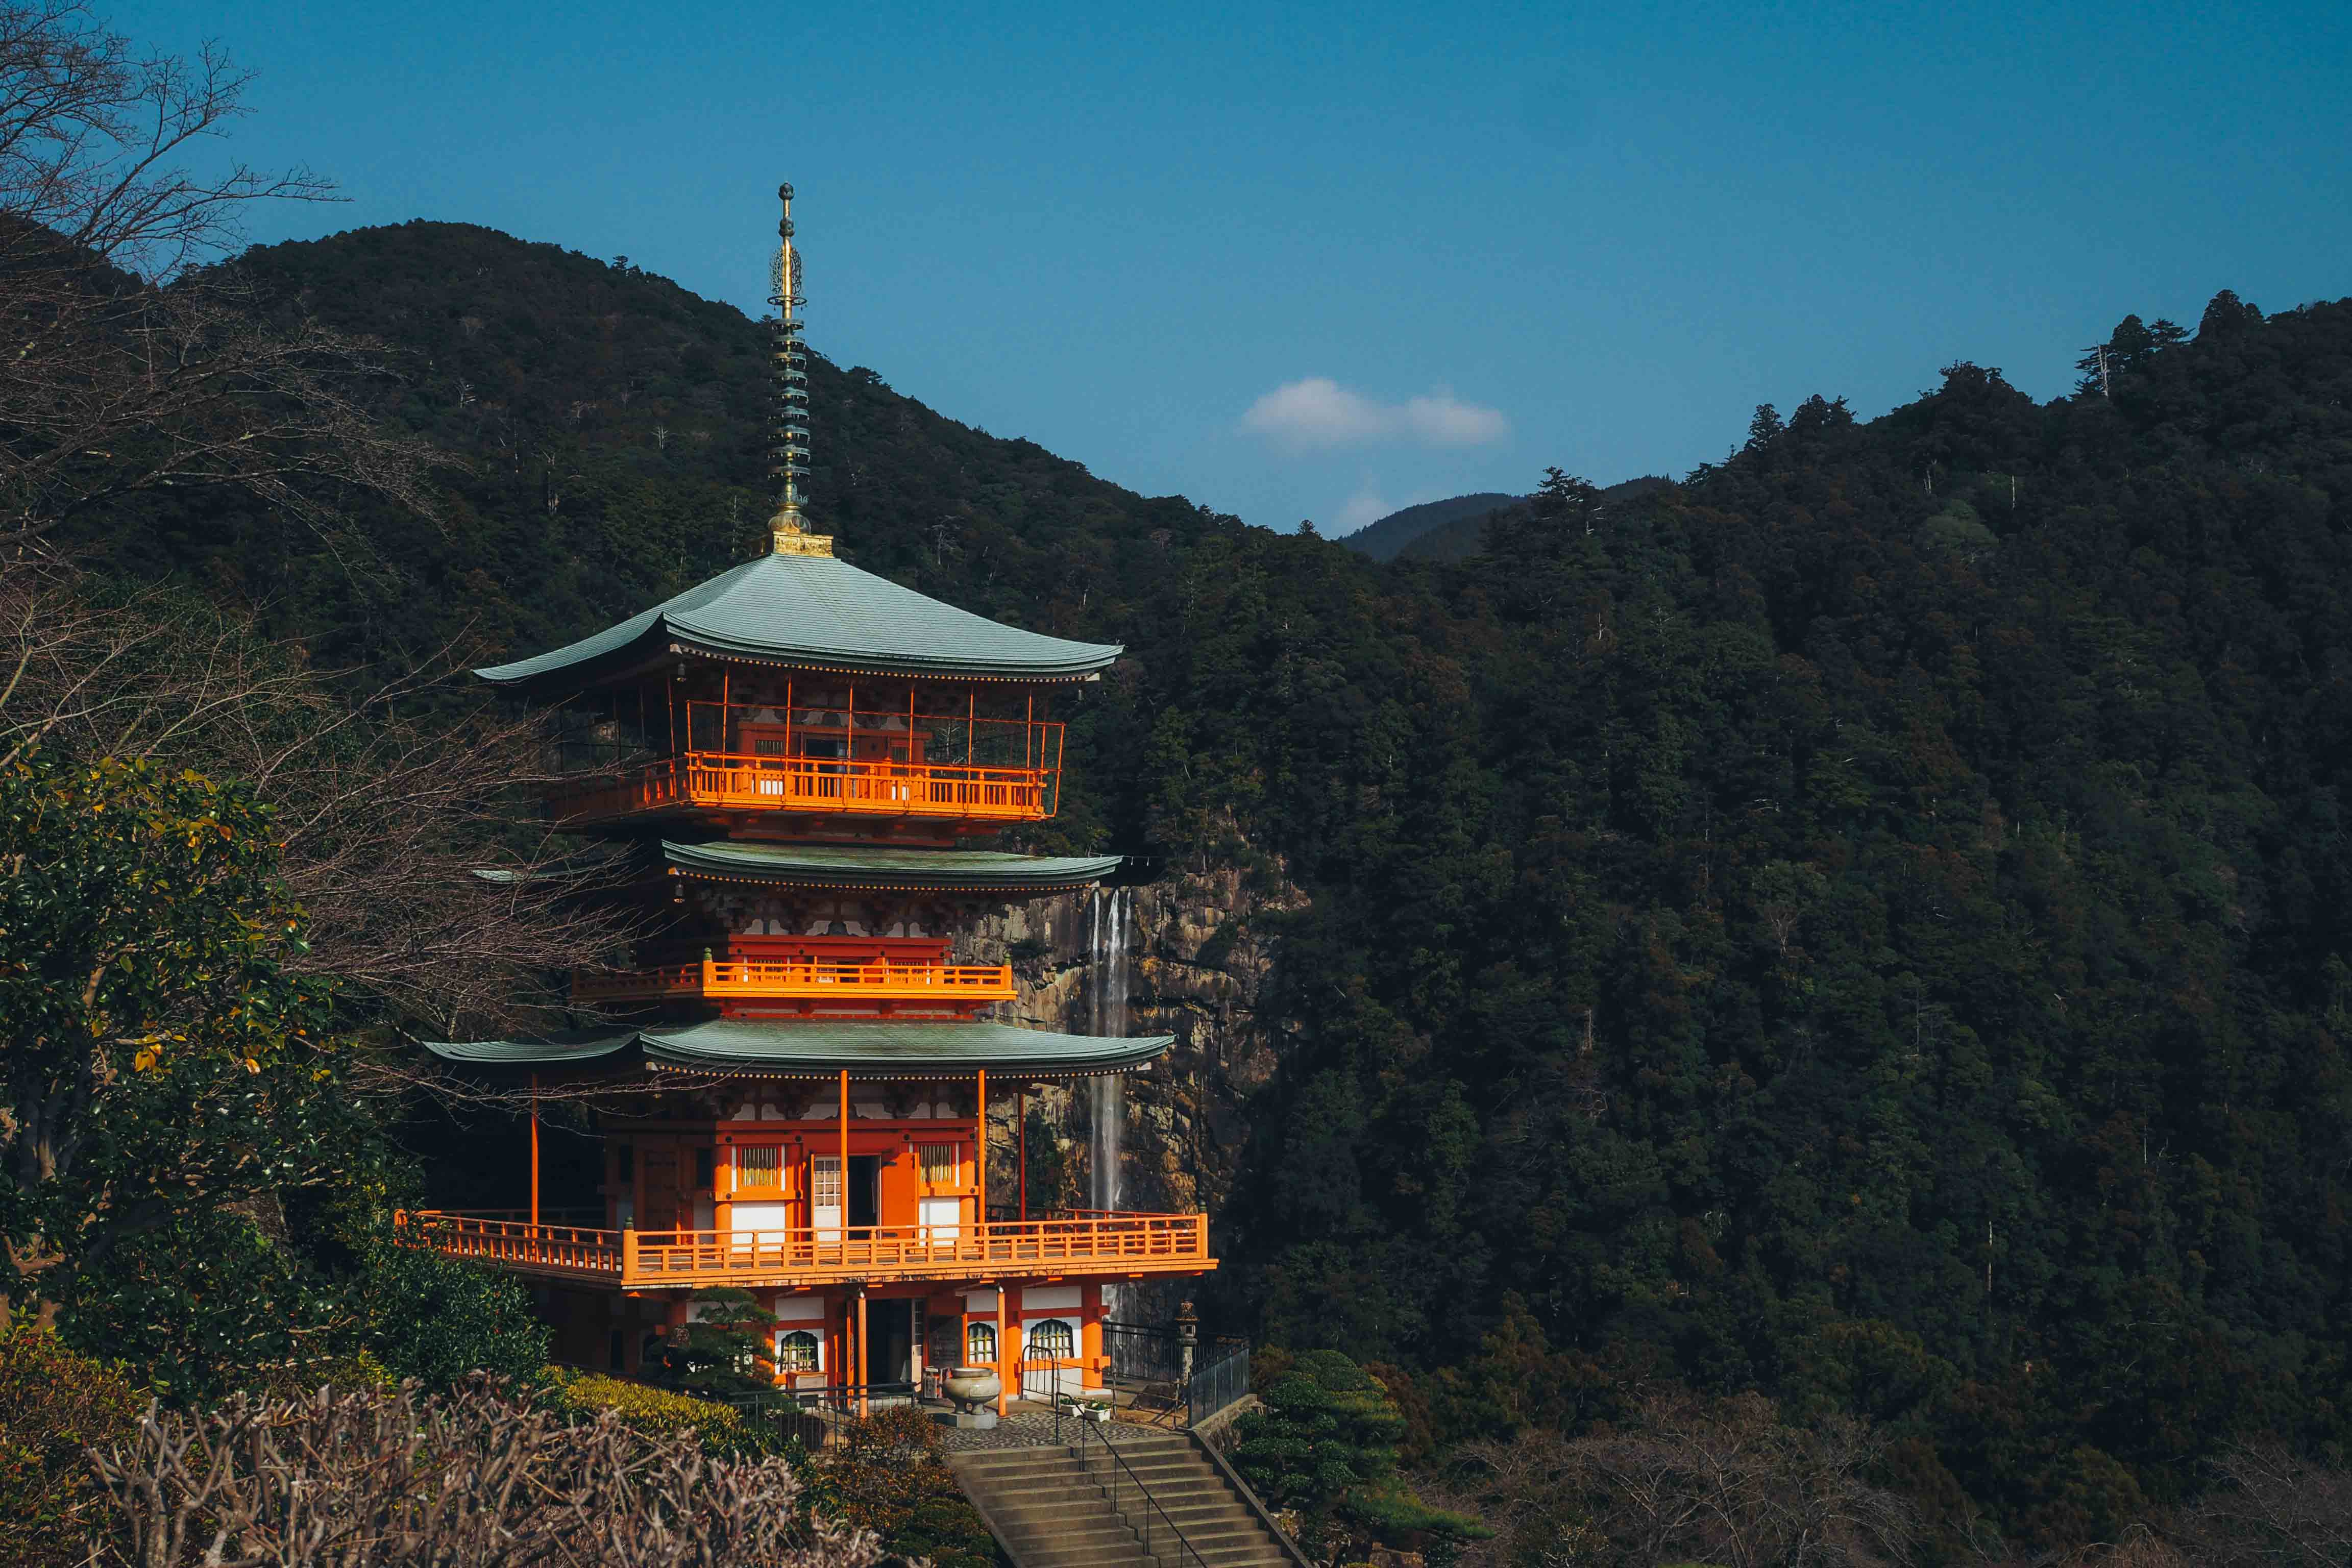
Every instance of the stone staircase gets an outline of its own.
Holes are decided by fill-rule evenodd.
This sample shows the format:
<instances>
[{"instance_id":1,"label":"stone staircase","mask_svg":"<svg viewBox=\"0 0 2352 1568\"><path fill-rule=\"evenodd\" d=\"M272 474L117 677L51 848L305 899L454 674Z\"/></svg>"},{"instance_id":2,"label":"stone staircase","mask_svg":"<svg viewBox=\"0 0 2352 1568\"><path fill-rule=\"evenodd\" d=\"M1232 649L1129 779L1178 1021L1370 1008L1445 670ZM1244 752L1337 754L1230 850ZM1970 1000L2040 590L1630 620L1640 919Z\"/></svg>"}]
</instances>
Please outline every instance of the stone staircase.
<instances>
[{"instance_id":1,"label":"stone staircase","mask_svg":"<svg viewBox=\"0 0 2352 1568\"><path fill-rule=\"evenodd\" d=\"M1107 1458L1099 1444L1087 1445L1091 1470L1061 1446L965 1451L948 1456L959 1481L1018 1568L1191 1568L1192 1557L1165 1546L1156 1559L1110 1505ZM1117 1447L1141 1483L1196 1552L1202 1568L1292 1568L1297 1563L1186 1435L1158 1432L1122 1437Z\"/></svg>"}]
</instances>

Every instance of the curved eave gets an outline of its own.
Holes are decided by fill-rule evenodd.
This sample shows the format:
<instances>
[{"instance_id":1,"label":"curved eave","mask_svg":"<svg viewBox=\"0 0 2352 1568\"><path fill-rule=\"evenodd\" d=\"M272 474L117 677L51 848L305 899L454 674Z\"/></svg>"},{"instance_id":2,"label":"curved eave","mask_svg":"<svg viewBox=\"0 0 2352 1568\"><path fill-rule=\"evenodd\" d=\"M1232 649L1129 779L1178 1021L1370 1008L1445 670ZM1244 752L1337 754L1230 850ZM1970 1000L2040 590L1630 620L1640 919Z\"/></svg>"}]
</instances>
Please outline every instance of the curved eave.
<instances>
[{"instance_id":1,"label":"curved eave","mask_svg":"<svg viewBox=\"0 0 2352 1568\"><path fill-rule=\"evenodd\" d=\"M1040 897L1097 885L1116 872L1125 857L1023 857L953 851L831 851L825 847L775 847L731 843L689 844L663 840L660 850L671 874L699 880L750 884L911 892L982 893L1010 897Z\"/></svg>"},{"instance_id":2,"label":"curved eave","mask_svg":"<svg viewBox=\"0 0 2352 1568\"><path fill-rule=\"evenodd\" d=\"M1124 645L1085 645L1100 650L1095 657L1062 663L1013 667L989 661L888 656L854 649L783 648L673 629L672 650L733 661L846 675L919 676L1017 682L1066 682L1091 679L1124 654Z\"/></svg>"},{"instance_id":3,"label":"curved eave","mask_svg":"<svg viewBox=\"0 0 2352 1568\"><path fill-rule=\"evenodd\" d=\"M641 1036L648 1064L740 1075L812 1077L847 1071L854 1077L961 1077L982 1071L1034 1077L1091 1076L1130 1069L1154 1060L1173 1046L1173 1037L1111 1037L1061 1035L993 1023L765 1023L722 1019L677 1030L646 1030Z\"/></svg>"},{"instance_id":4,"label":"curved eave","mask_svg":"<svg viewBox=\"0 0 2352 1568\"><path fill-rule=\"evenodd\" d=\"M638 1030L617 1029L572 1031L536 1039L460 1042L422 1041L427 1052L451 1064L476 1067L544 1067L604 1063L637 1045Z\"/></svg>"},{"instance_id":5,"label":"curved eave","mask_svg":"<svg viewBox=\"0 0 2352 1568\"><path fill-rule=\"evenodd\" d=\"M846 1071L856 1079L966 1078L983 1070L1009 1077L1065 1078L1097 1076L1139 1068L1166 1053L1174 1037L1114 1037L1062 1035L993 1023L858 1022L834 1024L722 1020L677 1027L570 1032L540 1039L424 1043L429 1053L453 1065L477 1068L545 1069L586 1067L606 1071L625 1066L633 1048L646 1068L730 1077L823 1078Z\"/></svg>"}]
</instances>

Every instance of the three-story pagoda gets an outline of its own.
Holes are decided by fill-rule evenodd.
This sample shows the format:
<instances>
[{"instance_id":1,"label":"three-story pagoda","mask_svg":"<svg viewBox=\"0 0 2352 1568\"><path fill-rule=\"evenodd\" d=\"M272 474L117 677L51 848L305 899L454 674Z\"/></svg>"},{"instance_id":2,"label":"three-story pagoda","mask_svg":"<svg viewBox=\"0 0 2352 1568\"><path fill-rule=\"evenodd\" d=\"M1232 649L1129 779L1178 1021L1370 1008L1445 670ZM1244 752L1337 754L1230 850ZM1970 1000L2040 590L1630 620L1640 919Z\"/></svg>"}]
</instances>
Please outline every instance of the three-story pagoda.
<instances>
[{"instance_id":1,"label":"three-story pagoda","mask_svg":"<svg viewBox=\"0 0 2352 1568\"><path fill-rule=\"evenodd\" d=\"M970 847L971 837L1051 817L1058 807L1063 731L1055 704L1123 651L1024 631L952 607L842 562L804 521L806 364L787 185L776 286L780 504L768 552L573 645L477 674L551 708L567 773L547 807L566 828L621 842L638 870L632 887L653 932L631 970L577 976L574 999L614 1022L555 1038L433 1045L450 1064L541 1089L629 1090L595 1096L603 1148L602 1213L541 1211L535 1149L527 1209L417 1216L434 1245L530 1276L555 1329L560 1359L633 1374L710 1287L748 1289L772 1317L778 1376L793 1390L900 1388L951 1365L995 1372L1006 1397L1100 1389L1108 1364L1101 1330L1107 1286L1213 1268L1203 1215L1028 1210L1024 1182L989 1190L989 1107L1042 1086L1130 1070L1162 1055L1172 1039L1063 1036L991 1019L1017 992L1009 965L951 963L956 931L1009 903L1090 888L1117 871L1119 857L1039 858Z\"/></svg>"}]
</instances>

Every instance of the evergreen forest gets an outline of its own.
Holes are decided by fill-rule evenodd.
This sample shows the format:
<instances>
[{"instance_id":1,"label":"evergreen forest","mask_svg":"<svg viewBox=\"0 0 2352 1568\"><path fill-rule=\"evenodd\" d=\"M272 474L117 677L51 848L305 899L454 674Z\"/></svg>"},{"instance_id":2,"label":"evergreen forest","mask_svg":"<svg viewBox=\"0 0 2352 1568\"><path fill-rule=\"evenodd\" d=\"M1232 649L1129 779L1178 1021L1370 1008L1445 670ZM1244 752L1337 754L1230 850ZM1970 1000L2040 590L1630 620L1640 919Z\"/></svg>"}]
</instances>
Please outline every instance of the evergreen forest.
<instances>
[{"instance_id":1,"label":"evergreen forest","mask_svg":"<svg viewBox=\"0 0 2352 1568\"><path fill-rule=\"evenodd\" d=\"M1035 446L961 426L858 367L812 365L815 520L854 563L987 616L1130 649L1074 717L1070 808L1022 847L1118 849L1304 895L1257 919L1276 957L1259 1015L1279 1046L1274 1079L1237 1111L1247 1140L1214 1224L1223 1267L1205 1309L1266 1344L1373 1364L1406 1418L1405 1458L1434 1470L1469 1445L1623 1424L1653 1396L1762 1396L1790 1422L1859 1417L1887 1438L1875 1478L1919 1510L1931 1559L1959 1562L1985 1539L2052 1549L2104 1540L2211 1485L2210 1457L2255 1437L2319 1455L2352 1441L2352 300L2264 312L2225 291L2191 330L2126 316L2075 394L2038 404L1986 364L1947 365L1913 403L1864 421L1830 390L1759 411L1731 454L1682 478L1606 490L1554 468L1486 521L1461 559L1391 559L1124 490ZM354 498L336 528L215 489L161 490L77 514L63 534L119 579L163 579L243 605L341 679L532 652L606 625L741 560L762 537L767 342L761 324L635 268L460 225L420 222L251 250L226 266L262 310L379 342L376 414L443 454L427 509Z\"/></svg>"}]
</instances>

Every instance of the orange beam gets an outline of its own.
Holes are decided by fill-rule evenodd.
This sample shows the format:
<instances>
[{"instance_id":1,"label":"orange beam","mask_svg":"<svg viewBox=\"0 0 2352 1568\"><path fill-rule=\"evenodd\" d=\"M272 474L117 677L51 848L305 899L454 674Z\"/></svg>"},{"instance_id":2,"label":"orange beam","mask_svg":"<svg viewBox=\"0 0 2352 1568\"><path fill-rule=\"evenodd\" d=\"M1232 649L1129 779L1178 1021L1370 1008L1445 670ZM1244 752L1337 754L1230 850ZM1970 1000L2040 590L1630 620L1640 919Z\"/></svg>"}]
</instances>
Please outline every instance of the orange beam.
<instances>
[{"instance_id":1,"label":"orange beam","mask_svg":"<svg viewBox=\"0 0 2352 1568\"><path fill-rule=\"evenodd\" d=\"M540 1122L537 1074L531 1074L530 1079L530 1224L535 1226L540 1223L541 1169Z\"/></svg>"}]
</instances>

